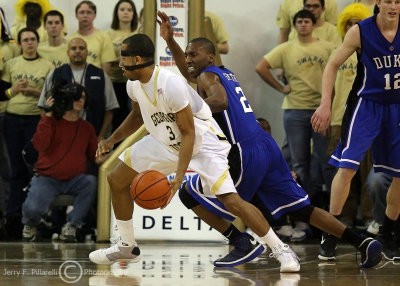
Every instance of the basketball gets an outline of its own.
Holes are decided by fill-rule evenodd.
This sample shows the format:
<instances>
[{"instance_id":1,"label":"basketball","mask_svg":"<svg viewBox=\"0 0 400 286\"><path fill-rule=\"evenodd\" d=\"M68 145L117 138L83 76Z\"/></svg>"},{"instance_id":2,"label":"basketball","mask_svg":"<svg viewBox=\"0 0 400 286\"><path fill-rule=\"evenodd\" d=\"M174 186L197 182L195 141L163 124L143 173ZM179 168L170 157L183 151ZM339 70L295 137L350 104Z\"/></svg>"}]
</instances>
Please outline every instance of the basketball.
<instances>
[{"instance_id":1,"label":"basketball","mask_svg":"<svg viewBox=\"0 0 400 286\"><path fill-rule=\"evenodd\" d=\"M131 186L131 195L136 204L145 209L156 209L160 207L164 206L170 195L170 187L169 182L166 176L159 172L154 170L147 170L136 175L133 180Z\"/></svg>"}]
</instances>

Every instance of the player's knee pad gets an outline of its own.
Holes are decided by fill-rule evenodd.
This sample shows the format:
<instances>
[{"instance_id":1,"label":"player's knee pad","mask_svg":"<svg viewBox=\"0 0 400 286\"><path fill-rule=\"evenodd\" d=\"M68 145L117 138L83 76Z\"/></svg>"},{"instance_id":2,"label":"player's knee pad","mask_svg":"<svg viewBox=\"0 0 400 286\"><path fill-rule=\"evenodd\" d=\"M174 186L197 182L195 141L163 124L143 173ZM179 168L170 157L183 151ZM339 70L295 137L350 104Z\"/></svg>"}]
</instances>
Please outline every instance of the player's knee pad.
<instances>
[{"instance_id":1,"label":"player's knee pad","mask_svg":"<svg viewBox=\"0 0 400 286\"><path fill-rule=\"evenodd\" d=\"M187 186L187 182L184 182L182 186L179 190L179 197L182 203L189 209L191 209L199 204L196 199L193 198L187 189L186 184Z\"/></svg>"},{"instance_id":2,"label":"player's knee pad","mask_svg":"<svg viewBox=\"0 0 400 286\"><path fill-rule=\"evenodd\" d=\"M291 219L293 219L299 221L299 220L306 223L309 223L311 215L314 209L314 206L312 205L307 205L307 206L295 211L291 213L290 214Z\"/></svg>"}]
</instances>

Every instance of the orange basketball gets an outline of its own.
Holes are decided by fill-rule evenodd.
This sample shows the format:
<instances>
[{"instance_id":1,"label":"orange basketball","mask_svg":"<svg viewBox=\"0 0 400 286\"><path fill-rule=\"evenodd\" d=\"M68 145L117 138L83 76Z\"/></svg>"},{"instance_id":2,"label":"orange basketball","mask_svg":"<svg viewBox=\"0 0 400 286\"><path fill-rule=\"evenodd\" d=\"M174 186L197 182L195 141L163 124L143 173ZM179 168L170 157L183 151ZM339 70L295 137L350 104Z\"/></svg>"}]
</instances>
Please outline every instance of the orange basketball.
<instances>
[{"instance_id":1,"label":"orange basketball","mask_svg":"<svg viewBox=\"0 0 400 286\"><path fill-rule=\"evenodd\" d=\"M154 170L147 170L135 176L131 184L131 195L136 204L145 209L156 209L160 207L164 206L170 195L170 185L168 180L166 176L159 172Z\"/></svg>"}]
</instances>

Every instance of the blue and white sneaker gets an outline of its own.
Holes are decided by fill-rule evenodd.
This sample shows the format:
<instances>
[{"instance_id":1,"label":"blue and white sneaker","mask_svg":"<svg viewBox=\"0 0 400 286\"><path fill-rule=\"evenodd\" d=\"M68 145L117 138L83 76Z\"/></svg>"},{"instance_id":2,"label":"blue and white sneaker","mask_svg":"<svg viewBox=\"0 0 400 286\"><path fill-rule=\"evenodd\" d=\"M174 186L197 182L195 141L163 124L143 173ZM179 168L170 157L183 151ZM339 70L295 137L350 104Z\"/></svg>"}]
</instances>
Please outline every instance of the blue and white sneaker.
<instances>
[{"instance_id":1,"label":"blue and white sneaker","mask_svg":"<svg viewBox=\"0 0 400 286\"><path fill-rule=\"evenodd\" d=\"M252 260L257 257L265 250L265 246L260 243L254 238L250 235L245 232L238 237L230 243L234 246L234 249L224 257L216 260L213 262L214 266L219 267L233 267L247 262Z\"/></svg>"},{"instance_id":2,"label":"blue and white sneaker","mask_svg":"<svg viewBox=\"0 0 400 286\"><path fill-rule=\"evenodd\" d=\"M378 241L371 238L366 238L360 245L358 248L360 250L361 254L361 260L360 267L365 268L371 268L377 265L382 259L382 244Z\"/></svg>"}]
</instances>

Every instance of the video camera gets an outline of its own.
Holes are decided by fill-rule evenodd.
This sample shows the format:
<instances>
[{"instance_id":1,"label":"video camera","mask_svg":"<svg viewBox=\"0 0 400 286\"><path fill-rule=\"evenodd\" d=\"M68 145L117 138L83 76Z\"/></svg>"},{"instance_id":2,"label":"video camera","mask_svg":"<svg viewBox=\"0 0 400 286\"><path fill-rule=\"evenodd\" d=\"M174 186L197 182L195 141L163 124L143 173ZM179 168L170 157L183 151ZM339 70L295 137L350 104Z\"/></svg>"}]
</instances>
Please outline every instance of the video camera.
<instances>
[{"instance_id":1,"label":"video camera","mask_svg":"<svg viewBox=\"0 0 400 286\"><path fill-rule=\"evenodd\" d=\"M78 100L82 97L82 93L87 94L86 90L82 85L75 83L69 83L65 84L65 82L59 82L54 84L54 85L50 92L52 97L54 98L54 103L50 110L53 111L53 114L56 119L61 119L65 112L73 109L73 102ZM85 103L85 109L86 107L86 101Z\"/></svg>"}]
</instances>

